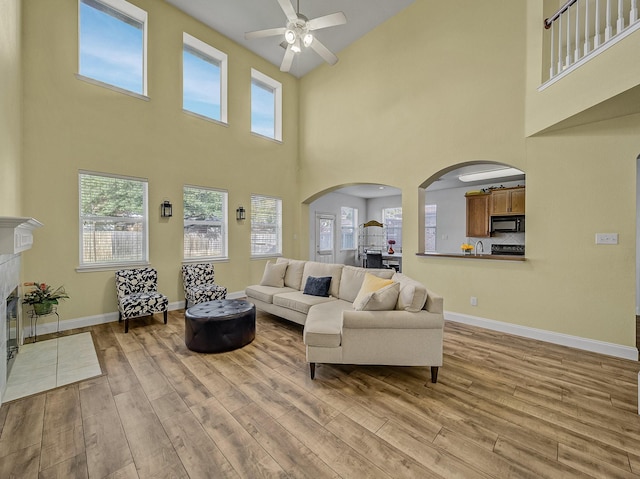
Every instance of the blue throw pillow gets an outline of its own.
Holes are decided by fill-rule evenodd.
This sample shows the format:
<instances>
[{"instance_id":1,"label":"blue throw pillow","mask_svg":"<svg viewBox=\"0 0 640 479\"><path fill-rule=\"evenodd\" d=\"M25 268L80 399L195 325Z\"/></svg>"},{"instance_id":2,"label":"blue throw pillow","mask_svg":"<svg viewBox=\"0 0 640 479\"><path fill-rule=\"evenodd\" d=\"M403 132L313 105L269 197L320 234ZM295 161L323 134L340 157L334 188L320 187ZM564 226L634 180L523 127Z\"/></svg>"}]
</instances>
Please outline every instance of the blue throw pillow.
<instances>
[{"instance_id":1,"label":"blue throw pillow","mask_svg":"<svg viewBox=\"0 0 640 479\"><path fill-rule=\"evenodd\" d=\"M304 294L323 297L329 297L329 293L331 281L332 277L318 277L308 276L303 293Z\"/></svg>"}]
</instances>

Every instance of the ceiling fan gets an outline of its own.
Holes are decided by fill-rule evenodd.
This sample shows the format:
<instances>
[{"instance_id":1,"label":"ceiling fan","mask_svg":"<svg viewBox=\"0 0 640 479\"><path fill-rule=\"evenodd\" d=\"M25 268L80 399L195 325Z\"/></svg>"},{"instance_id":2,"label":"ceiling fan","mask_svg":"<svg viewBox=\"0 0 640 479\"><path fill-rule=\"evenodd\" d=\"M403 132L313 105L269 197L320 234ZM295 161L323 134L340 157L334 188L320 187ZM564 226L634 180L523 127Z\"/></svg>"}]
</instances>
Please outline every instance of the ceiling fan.
<instances>
[{"instance_id":1,"label":"ceiling fan","mask_svg":"<svg viewBox=\"0 0 640 479\"><path fill-rule=\"evenodd\" d=\"M280 35L284 36L283 46L286 45L286 50L279 70L287 73L292 65L295 54L301 52L303 47L312 49L326 62L333 65L339 60L333 53L313 35L313 31L334 26L345 24L347 20L343 12L338 12L309 20L306 16L299 13L299 0L297 1L298 11L295 10L290 0L277 0L287 19L287 23L285 27L274 28L249 32L245 33L245 39L249 40L254 39Z\"/></svg>"}]
</instances>

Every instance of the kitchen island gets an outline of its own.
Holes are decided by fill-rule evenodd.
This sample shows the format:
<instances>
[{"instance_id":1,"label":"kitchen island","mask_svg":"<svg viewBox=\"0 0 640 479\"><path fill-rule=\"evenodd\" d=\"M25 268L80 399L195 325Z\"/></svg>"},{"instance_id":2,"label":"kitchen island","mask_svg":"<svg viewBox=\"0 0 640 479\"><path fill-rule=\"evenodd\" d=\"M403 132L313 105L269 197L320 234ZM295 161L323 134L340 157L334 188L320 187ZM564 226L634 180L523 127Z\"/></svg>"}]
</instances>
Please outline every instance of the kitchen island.
<instances>
[{"instance_id":1,"label":"kitchen island","mask_svg":"<svg viewBox=\"0 0 640 479\"><path fill-rule=\"evenodd\" d=\"M524 255L504 255L485 253L477 255L473 254L453 253L416 253L416 256L429 257L437 257L458 258L466 260L487 260L510 261L523 262L527 260Z\"/></svg>"}]
</instances>

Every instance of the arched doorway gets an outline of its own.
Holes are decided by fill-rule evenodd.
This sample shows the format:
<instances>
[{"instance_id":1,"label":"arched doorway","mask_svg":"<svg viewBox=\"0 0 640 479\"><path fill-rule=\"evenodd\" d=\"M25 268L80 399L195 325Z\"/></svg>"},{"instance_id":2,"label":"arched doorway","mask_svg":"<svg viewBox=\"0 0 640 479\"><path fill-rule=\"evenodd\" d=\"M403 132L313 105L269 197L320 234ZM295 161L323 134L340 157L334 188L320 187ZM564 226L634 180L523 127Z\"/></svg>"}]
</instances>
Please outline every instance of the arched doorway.
<instances>
[{"instance_id":1,"label":"arched doorway","mask_svg":"<svg viewBox=\"0 0 640 479\"><path fill-rule=\"evenodd\" d=\"M475 251L487 254L493 250L511 250L513 254L524 254L525 235L524 220L524 200L526 181L524 172L504 163L485 161L475 161L453 165L433 175L420 185L419 200L419 211L424 210L424 226L417 229L421 235L419 244L423 246L425 253L449 254L461 253L461 243L472 244ZM512 194L517 190L522 199L522 209L512 209L510 204L502 211L493 197L504 196L498 194ZM479 207L473 207L478 201L468 201L469 196L477 194L481 202ZM504 216L508 220L501 229L496 220ZM521 222L511 230L511 224L516 225L516 216L520 222L521 215ZM497 204L494 212L490 207L491 203ZM471 227L480 224L481 228Z\"/></svg>"}]
</instances>

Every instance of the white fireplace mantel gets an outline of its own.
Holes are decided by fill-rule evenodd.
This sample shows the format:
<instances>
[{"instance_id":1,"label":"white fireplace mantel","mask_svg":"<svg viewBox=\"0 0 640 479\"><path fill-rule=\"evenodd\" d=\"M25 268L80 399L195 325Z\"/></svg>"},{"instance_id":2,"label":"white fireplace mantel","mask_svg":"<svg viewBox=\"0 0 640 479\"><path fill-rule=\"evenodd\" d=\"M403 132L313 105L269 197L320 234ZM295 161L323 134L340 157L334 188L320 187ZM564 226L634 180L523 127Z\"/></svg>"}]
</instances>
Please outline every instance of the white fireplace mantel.
<instances>
[{"instance_id":1,"label":"white fireplace mantel","mask_svg":"<svg viewBox=\"0 0 640 479\"><path fill-rule=\"evenodd\" d=\"M31 248L33 243L33 230L44 225L33 218L23 217L0 217L0 254L17 254Z\"/></svg>"}]
</instances>

